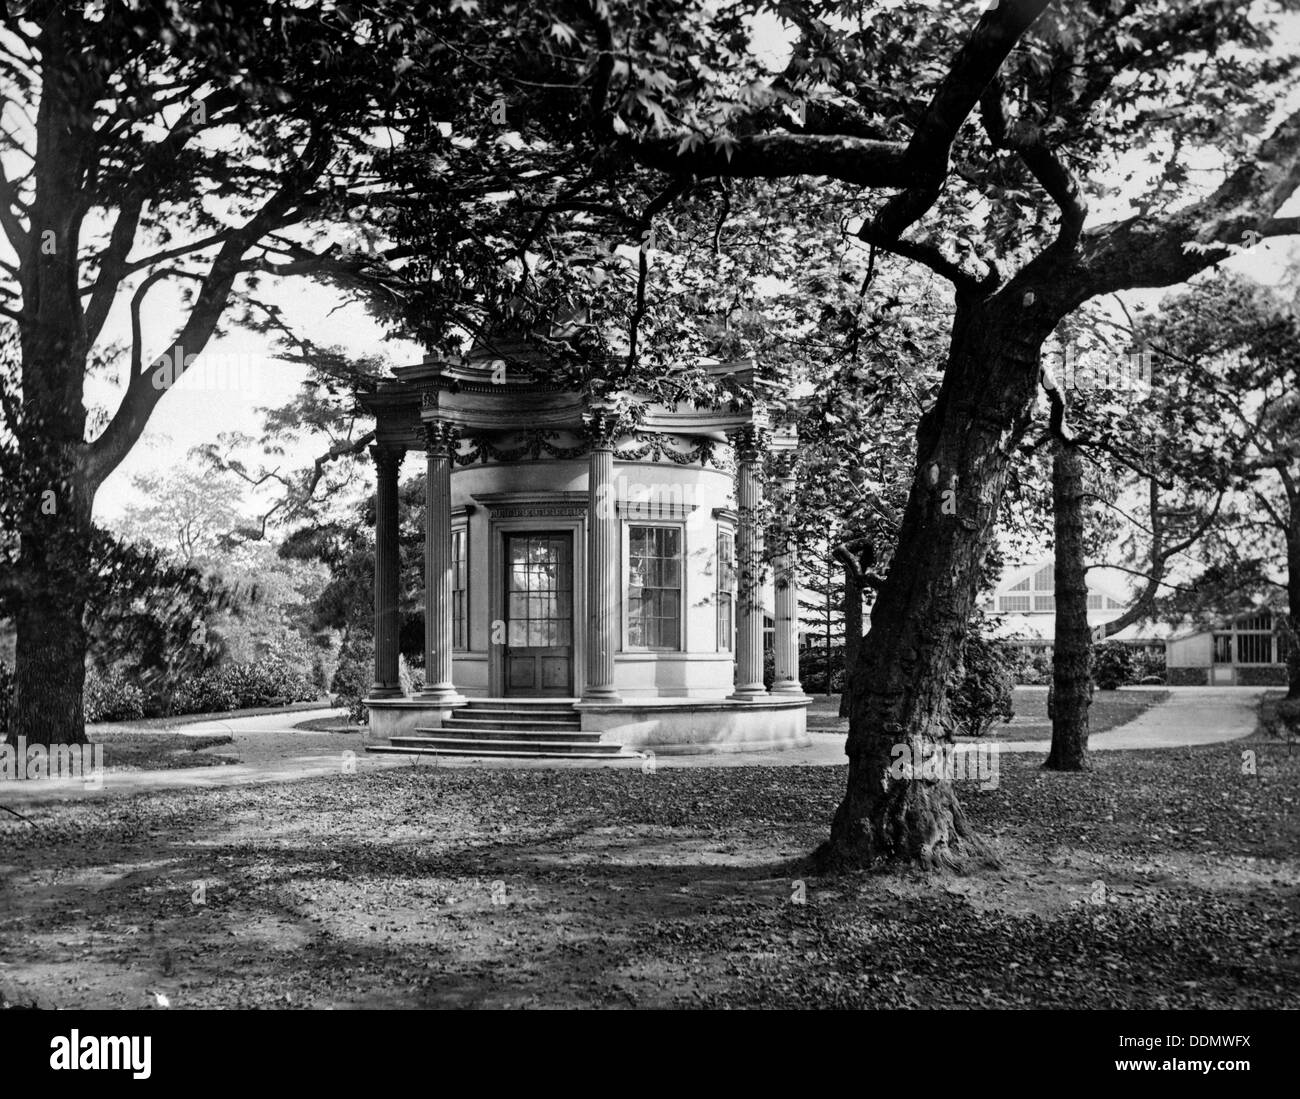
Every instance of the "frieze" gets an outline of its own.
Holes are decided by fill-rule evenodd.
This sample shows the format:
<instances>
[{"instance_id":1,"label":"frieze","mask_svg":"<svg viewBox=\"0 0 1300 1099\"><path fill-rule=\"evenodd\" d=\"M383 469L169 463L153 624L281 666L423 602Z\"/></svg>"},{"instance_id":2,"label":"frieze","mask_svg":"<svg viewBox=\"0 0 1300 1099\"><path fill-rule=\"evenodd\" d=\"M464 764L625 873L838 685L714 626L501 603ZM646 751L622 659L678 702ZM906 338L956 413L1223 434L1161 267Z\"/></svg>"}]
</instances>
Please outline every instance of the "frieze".
<instances>
[{"instance_id":1,"label":"frieze","mask_svg":"<svg viewBox=\"0 0 1300 1099\"><path fill-rule=\"evenodd\" d=\"M559 436L557 432L539 430L524 433L522 442L512 446L500 446L481 434L468 436L467 449L455 455L456 464L462 466L493 462L510 463L526 459L537 460L544 456L559 460L573 460L589 454L592 442L583 440L572 446L562 446L553 441ZM728 448L720 446L712 439L704 439L691 449L682 451L673 448L674 437L661 433L634 434L632 446L614 450L614 460L632 462L659 462L663 460L682 466L698 464L705 467L711 466L724 472L735 472L734 459Z\"/></svg>"}]
</instances>

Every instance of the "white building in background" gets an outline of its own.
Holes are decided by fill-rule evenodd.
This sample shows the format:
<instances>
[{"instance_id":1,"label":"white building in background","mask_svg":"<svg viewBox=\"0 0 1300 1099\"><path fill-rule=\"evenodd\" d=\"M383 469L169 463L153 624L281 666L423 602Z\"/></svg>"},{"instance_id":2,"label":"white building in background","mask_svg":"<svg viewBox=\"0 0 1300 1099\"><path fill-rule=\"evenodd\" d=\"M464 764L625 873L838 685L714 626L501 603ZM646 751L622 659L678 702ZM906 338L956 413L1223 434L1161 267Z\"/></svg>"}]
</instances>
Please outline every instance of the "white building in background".
<instances>
[{"instance_id":1,"label":"white building in background","mask_svg":"<svg viewBox=\"0 0 1300 1099\"><path fill-rule=\"evenodd\" d=\"M1056 607L1053 560L1049 557L1006 570L996 590L981 599L980 607L986 614L999 616L1002 622L995 632L996 636L1029 644L1051 643L1054 636ZM1095 629L1118 618L1128 608L1130 597L1122 573L1112 569L1089 569L1086 575L1088 594L1088 623ZM1162 623L1147 622L1128 626L1110 639L1135 643L1157 643L1170 632Z\"/></svg>"}]
</instances>

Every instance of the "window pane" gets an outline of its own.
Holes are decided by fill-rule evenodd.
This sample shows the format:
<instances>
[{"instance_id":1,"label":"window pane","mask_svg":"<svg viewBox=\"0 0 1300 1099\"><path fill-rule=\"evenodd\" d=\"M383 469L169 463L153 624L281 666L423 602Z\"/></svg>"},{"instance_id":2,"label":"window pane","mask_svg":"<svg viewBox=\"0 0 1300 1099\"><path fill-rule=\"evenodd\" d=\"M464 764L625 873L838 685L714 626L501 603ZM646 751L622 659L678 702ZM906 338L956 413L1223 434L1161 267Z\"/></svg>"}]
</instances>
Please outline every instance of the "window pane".
<instances>
[{"instance_id":1,"label":"window pane","mask_svg":"<svg viewBox=\"0 0 1300 1099\"><path fill-rule=\"evenodd\" d=\"M681 530L671 527L632 526L628 530L627 635L629 647L679 648L680 640L681 562L680 558Z\"/></svg>"}]
</instances>

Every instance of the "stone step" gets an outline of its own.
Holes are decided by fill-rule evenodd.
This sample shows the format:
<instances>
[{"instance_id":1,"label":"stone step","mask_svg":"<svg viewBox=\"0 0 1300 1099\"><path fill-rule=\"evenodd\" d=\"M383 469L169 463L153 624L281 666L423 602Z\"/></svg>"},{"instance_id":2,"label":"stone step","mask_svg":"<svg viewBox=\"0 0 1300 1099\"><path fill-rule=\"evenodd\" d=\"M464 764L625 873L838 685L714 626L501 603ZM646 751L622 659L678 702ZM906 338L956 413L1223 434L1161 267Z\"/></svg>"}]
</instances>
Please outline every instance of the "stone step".
<instances>
[{"instance_id":1,"label":"stone step","mask_svg":"<svg viewBox=\"0 0 1300 1099\"><path fill-rule=\"evenodd\" d=\"M459 727L445 725L441 728L427 727L417 727L414 734L425 738L430 737L441 738L449 736L469 741L478 739L487 740L513 739L541 743L554 742L573 742L598 743L602 735L599 731L584 732L578 729L561 729L557 730L486 727ZM402 737L389 738L396 741Z\"/></svg>"},{"instance_id":2,"label":"stone step","mask_svg":"<svg viewBox=\"0 0 1300 1099\"><path fill-rule=\"evenodd\" d=\"M540 756L560 758L564 757L607 758L621 754L621 745L615 743L603 744L598 741L571 741L549 736L538 739L480 739L441 735L433 730L418 736L403 736L391 737L389 746L377 746L374 750L382 751L494 756L501 755L521 757Z\"/></svg>"},{"instance_id":3,"label":"stone step","mask_svg":"<svg viewBox=\"0 0 1300 1099\"><path fill-rule=\"evenodd\" d=\"M537 713L548 710L568 714L573 713L573 700L562 698L545 698L469 699L464 710L518 710L531 713Z\"/></svg>"},{"instance_id":4,"label":"stone step","mask_svg":"<svg viewBox=\"0 0 1300 1099\"><path fill-rule=\"evenodd\" d=\"M580 751L524 750L504 748L488 748L481 746L465 749L440 746L428 747L412 747L373 745L366 748L368 752L384 754L398 754L416 756L445 756L481 758L584 759L614 760L637 757L623 755L616 751L611 752L586 750ZM617 745L608 746L617 749Z\"/></svg>"},{"instance_id":5,"label":"stone step","mask_svg":"<svg viewBox=\"0 0 1300 1099\"><path fill-rule=\"evenodd\" d=\"M444 720L444 726L459 725L470 727L484 726L552 728L563 729L567 728L576 729L580 728L580 717L572 713L565 716L538 715L502 710L476 713L456 712Z\"/></svg>"}]
</instances>

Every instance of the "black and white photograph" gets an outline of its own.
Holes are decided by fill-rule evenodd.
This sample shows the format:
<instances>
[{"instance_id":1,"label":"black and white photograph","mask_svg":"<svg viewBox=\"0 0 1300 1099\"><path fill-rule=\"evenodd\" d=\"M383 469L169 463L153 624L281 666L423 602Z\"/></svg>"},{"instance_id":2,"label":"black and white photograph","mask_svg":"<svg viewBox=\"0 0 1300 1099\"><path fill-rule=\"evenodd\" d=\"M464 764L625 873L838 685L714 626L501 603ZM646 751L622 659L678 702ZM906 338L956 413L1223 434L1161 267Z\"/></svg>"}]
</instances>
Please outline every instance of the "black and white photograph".
<instances>
[{"instance_id":1,"label":"black and white photograph","mask_svg":"<svg viewBox=\"0 0 1300 1099\"><path fill-rule=\"evenodd\" d=\"M434 1034L413 1012L561 1011L656 1021L594 1045L728 1011L813 1028L833 1013L915 1035L919 1014L1029 1073L1005 1035L1056 1035L1043 1063L1084 1080L1263 1077L1300 1009L1300 230L1300 2L1268 0L0 0L0 1033L35 1081L166 1080L199 1045L260 1049L291 1033L322 1046Z\"/></svg>"}]
</instances>

